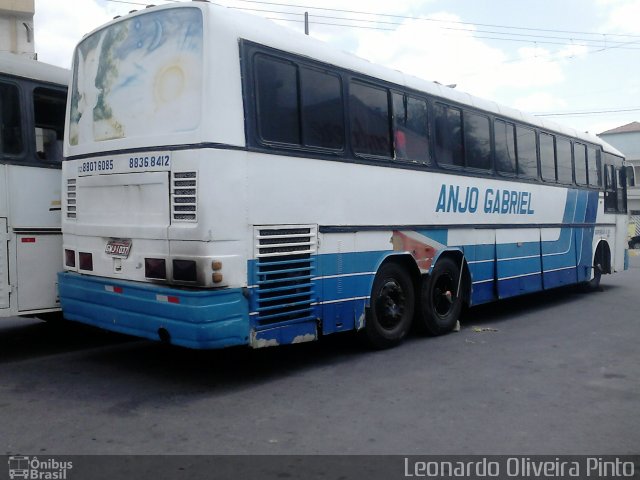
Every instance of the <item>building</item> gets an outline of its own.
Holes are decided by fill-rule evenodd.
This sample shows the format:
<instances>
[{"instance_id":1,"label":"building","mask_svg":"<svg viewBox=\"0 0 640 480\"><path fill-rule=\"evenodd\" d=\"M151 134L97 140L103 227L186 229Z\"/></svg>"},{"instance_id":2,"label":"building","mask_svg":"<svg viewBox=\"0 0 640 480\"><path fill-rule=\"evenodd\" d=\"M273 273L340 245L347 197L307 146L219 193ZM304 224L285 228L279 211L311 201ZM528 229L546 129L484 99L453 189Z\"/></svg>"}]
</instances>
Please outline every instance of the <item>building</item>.
<instances>
[{"instance_id":1,"label":"building","mask_svg":"<svg viewBox=\"0 0 640 480\"><path fill-rule=\"evenodd\" d=\"M628 187L628 209L630 216L630 235L640 235L640 122L635 121L628 124L600 133L598 136L625 154L627 162L633 167L635 175L635 184Z\"/></svg>"},{"instance_id":2,"label":"building","mask_svg":"<svg viewBox=\"0 0 640 480\"><path fill-rule=\"evenodd\" d=\"M36 60L34 43L33 24L33 19L35 11L35 0L0 0L0 51L23 55Z\"/></svg>"}]
</instances>

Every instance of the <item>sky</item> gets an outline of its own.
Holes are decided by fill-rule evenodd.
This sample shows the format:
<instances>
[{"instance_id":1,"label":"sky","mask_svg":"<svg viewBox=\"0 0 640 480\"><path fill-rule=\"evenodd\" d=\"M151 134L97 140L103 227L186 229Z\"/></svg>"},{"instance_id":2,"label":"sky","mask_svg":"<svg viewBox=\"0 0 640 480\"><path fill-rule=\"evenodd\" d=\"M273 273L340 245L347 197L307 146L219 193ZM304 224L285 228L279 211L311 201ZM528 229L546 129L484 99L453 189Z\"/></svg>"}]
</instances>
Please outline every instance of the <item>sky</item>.
<instances>
[{"instance_id":1,"label":"sky","mask_svg":"<svg viewBox=\"0 0 640 480\"><path fill-rule=\"evenodd\" d=\"M455 86L460 90L538 115L553 121L596 134L640 119L640 0L393 0L263 0L215 0L219 4L269 18L289 28L304 32L303 16L305 11L309 14L311 35L335 47L372 61L425 79ZM39 60L65 67L70 67L73 49L82 36L114 17L145 6L144 0L123 1L119 0L35 0L35 46ZM154 0L156 6L179 0Z\"/></svg>"}]
</instances>

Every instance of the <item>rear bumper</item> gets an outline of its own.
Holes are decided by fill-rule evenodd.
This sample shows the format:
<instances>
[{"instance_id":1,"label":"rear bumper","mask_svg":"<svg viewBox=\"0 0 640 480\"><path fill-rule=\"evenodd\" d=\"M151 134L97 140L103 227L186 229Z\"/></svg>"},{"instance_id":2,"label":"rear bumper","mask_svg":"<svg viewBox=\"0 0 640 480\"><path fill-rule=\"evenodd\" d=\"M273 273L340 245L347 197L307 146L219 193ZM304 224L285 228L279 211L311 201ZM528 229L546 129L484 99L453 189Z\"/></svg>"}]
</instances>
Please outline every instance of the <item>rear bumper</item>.
<instances>
[{"instance_id":1,"label":"rear bumper","mask_svg":"<svg viewBox=\"0 0 640 480\"><path fill-rule=\"evenodd\" d=\"M155 340L160 340L159 332L162 328L168 332L172 344L199 349L219 348L249 344L250 325L248 303L241 289L205 290L184 290L137 282L108 279L69 272L60 272L58 276L60 301L65 318L117 332Z\"/></svg>"}]
</instances>

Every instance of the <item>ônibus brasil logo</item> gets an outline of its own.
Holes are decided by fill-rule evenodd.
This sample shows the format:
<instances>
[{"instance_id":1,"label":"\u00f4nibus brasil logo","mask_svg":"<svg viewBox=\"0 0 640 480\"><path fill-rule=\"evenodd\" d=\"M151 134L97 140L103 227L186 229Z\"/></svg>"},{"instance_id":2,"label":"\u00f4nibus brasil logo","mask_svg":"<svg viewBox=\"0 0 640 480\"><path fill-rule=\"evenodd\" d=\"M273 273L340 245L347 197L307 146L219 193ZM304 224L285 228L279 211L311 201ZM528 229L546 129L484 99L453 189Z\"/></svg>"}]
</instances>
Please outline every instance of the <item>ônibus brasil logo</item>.
<instances>
[{"instance_id":1,"label":"\u00f4nibus brasil logo","mask_svg":"<svg viewBox=\"0 0 640 480\"><path fill-rule=\"evenodd\" d=\"M63 480L67 479L67 471L73 468L72 462L68 461L59 461L53 458L41 459L37 457L21 456L10 456L8 460L9 475L10 479L56 480Z\"/></svg>"}]
</instances>

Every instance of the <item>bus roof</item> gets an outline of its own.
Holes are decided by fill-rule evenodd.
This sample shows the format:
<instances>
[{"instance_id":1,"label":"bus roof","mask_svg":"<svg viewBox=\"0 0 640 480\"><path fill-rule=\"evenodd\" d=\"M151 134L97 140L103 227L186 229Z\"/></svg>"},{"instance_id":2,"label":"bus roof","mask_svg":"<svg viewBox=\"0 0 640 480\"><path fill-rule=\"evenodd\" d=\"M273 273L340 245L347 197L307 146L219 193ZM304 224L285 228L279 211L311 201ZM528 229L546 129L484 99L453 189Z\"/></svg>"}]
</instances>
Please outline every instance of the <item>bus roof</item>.
<instances>
[{"instance_id":1,"label":"bus roof","mask_svg":"<svg viewBox=\"0 0 640 480\"><path fill-rule=\"evenodd\" d=\"M20 55L4 52L0 52L0 72L10 75L23 78L33 79L63 86L68 86L70 75L70 70L34 60Z\"/></svg>"},{"instance_id":2,"label":"bus roof","mask_svg":"<svg viewBox=\"0 0 640 480\"><path fill-rule=\"evenodd\" d=\"M350 53L339 50L317 39L275 23L267 19L210 3L206 0L194 0L189 3L185 2L168 4L146 8L115 19L91 32L90 35L106 26L126 18L162 9L195 7L209 13L211 22L223 24L225 29L236 36L237 40L244 39L273 48L303 56L418 91L464 105L471 106L502 117L531 125L555 133L579 139L594 144L601 145L605 152L624 157L622 153L595 135L587 132L581 132L573 128L531 115L522 111L445 86L435 82L412 76L390 68L375 64Z\"/></svg>"}]
</instances>

